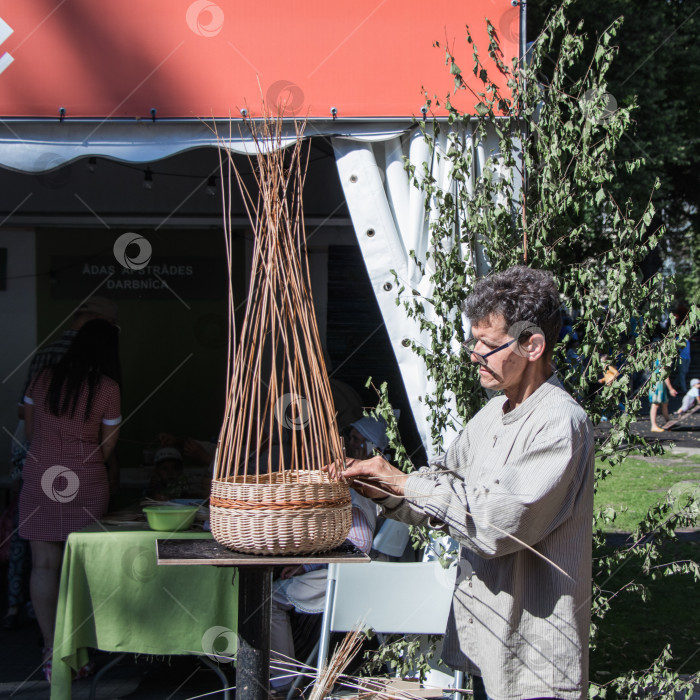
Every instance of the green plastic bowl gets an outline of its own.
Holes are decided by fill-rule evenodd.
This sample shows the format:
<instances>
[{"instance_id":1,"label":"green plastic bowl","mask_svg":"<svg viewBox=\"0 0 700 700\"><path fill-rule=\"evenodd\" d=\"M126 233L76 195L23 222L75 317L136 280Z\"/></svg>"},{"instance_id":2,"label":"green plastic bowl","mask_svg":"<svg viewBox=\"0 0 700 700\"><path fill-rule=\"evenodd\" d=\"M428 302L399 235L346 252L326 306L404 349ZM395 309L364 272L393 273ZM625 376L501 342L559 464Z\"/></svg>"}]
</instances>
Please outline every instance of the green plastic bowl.
<instances>
[{"instance_id":1,"label":"green plastic bowl","mask_svg":"<svg viewBox=\"0 0 700 700\"><path fill-rule=\"evenodd\" d=\"M188 529L192 525L199 506L167 506L147 506L142 509L146 515L149 527L153 530L160 531L179 531Z\"/></svg>"}]
</instances>

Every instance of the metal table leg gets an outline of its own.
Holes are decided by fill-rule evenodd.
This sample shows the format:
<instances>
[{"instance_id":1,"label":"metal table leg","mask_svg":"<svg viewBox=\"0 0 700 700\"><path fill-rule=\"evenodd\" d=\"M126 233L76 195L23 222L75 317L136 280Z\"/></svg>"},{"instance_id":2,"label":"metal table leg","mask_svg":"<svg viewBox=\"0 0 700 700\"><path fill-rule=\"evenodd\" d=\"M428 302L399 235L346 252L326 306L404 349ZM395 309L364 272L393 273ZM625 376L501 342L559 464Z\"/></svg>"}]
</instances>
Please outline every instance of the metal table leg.
<instances>
[{"instance_id":1,"label":"metal table leg","mask_svg":"<svg viewBox=\"0 0 700 700\"><path fill-rule=\"evenodd\" d=\"M270 655L270 616L273 566L245 566L238 569L239 589L238 649L236 675L236 700L268 700L270 689L269 675Z\"/></svg>"},{"instance_id":2,"label":"metal table leg","mask_svg":"<svg viewBox=\"0 0 700 700\"><path fill-rule=\"evenodd\" d=\"M102 676L125 657L128 652L122 652L117 654L97 672L92 680L89 693L89 700L96 700L96 695L97 685ZM231 696L229 682L227 677L217 664L208 659L209 658L202 656L197 657L201 663L213 670L222 682L223 692L222 700L230 700Z\"/></svg>"},{"instance_id":3,"label":"metal table leg","mask_svg":"<svg viewBox=\"0 0 700 700\"><path fill-rule=\"evenodd\" d=\"M89 700L95 700L96 696L96 691L98 682L103 675L110 669L118 663L125 657L127 652L122 652L117 654L107 663L99 669L92 680L90 687Z\"/></svg>"},{"instance_id":4,"label":"metal table leg","mask_svg":"<svg viewBox=\"0 0 700 700\"><path fill-rule=\"evenodd\" d=\"M229 700L231 699L229 682L225 674L217 664L205 656L201 656L199 657L200 662L215 672L221 681L223 688L223 700ZM218 692L216 696L218 698Z\"/></svg>"}]
</instances>

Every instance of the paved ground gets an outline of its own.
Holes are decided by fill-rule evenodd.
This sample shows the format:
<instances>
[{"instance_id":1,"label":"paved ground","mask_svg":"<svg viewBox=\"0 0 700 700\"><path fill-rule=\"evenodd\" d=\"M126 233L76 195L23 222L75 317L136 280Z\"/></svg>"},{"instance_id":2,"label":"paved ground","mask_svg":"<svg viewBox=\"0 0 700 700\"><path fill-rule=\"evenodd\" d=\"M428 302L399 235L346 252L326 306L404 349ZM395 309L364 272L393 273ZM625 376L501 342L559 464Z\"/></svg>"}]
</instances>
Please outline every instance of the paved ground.
<instances>
[{"instance_id":1,"label":"paved ground","mask_svg":"<svg viewBox=\"0 0 700 700\"><path fill-rule=\"evenodd\" d=\"M676 426L667 431L659 433L652 433L648 413L648 405L644 399L645 411L641 414L645 417L633 424L633 432L644 437L650 441L656 441L664 445L668 449L676 448L680 451L690 454L700 454L700 411L691 416L686 417ZM670 400L669 406L670 410L670 420L677 418L672 413L680 406L681 396ZM597 430L599 436L604 435L608 429L606 423L602 422ZM663 428L663 419L660 415L658 422Z\"/></svg>"},{"instance_id":2,"label":"paved ground","mask_svg":"<svg viewBox=\"0 0 700 700\"><path fill-rule=\"evenodd\" d=\"M204 695L215 700L222 700L221 683L212 671L200 664L192 657L151 658L128 655L119 664L108 671L97 686L96 700L189 700ZM40 653L38 628L29 620L20 629L13 631L0 630L0 644L3 652L0 656L0 699L25 700L50 700L49 684L43 680L39 669ZM72 695L73 700L88 700L92 678L73 682ZM95 657L99 666L106 664L113 655L98 652ZM235 681L229 672L232 686Z\"/></svg>"},{"instance_id":3,"label":"paved ground","mask_svg":"<svg viewBox=\"0 0 700 700\"><path fill-rule=\"evenodd\" d=\"M204 696L216 699L223 698L220 682L213 672L190 657L173 657L169 659L127 656L100 680L96 696L97 700L190 700ZM0 699L27 700L49 700L49 685L41 679L39 668L40 648L38 629L32 621L25 619L20 629L13 631L0 630ZM700 455L700 412L669 433L651 433L648 420L635 424L634 431L652 440L658 440L674 453ZM76 700L89 698L91 679L74 682L72 697ZM0 570L0 600L6 600L4 589L6 578L3 566ZM108 654L98 653L95 659L101 667L112 657ZM698 690L692 700L700 700L700 687ZM599 432L603 437L606 430L604 423ZM234 683L232 671L228 669L230 680ZM697 537L700 533L694 532L686 536Z\"/></svg>"}]
</instances>

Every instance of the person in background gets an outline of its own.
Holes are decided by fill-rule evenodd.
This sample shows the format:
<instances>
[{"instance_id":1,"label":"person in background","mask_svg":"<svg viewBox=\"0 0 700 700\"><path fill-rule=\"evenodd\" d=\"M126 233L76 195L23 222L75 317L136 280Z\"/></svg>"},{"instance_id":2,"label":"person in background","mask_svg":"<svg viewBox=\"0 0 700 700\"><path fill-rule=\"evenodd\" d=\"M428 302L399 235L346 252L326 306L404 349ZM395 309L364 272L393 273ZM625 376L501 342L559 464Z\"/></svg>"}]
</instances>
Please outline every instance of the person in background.
<instances>
[{"instance_id":1,"label":"person in background","mask_svg":"<svg viewBox=\"0 0 700 700\"><path fill-rule=\"evenodd\" d=\"M33 378L42 370L57 364L70 347L79 330L88 322L92 320L104 320L118 328L118 309L115 301L99 296L92 296L81 303L73 313L70 327L63 332L59 339L36 352L32 359L18 404L18 415L20 419L24 419L24 396Z\"/></svg>"},{"instance_id":2,"label":"person in background","mask_svg":"<svg viewBox=\"0 0 700 700\"><path fill-rule=\"evenodd\" d=\"M154 458L154 473L146 490L145 496L157 500L165 501L184 498L204 498L208 496L208 489L204 488L202 484L198 485L184 473L183 460L181 453L175 447L163 447L156 452Z\"/></svg>"},{"instance_id":3,"label":"person in background","mask_svg":"<svg viewBox=\"0 0 700 700\"><path fill-rule=\"evenodd\" d=\"M679 352L679 362L677 370L678 381L681 393L686 393L688 389L687 384L687 377L691 361L691 345L690 340L686 340L685 343Z\"/></svg>"},{"instance_id":4,"label":"person in background","mask_svg":"<svg viewBox=\"0 0 700 700\"><path fill-rule=\"evenodd\" d=\"M80 304L73 314L70 327L62 333L59 339L38 351L32 359L20 399L18 409L18 415L21 421L24 419L24 396L33 378L42 370L57 364L67 351L78 332L88 322L94 320L104 320L111 324L119 331L118 320L118 308L114 301L104 297L92 296ZM113 494L117 490L119 482L119 466L115 454L112 454L107 465L110 490Z\"/></svg>"},{"instance_id":5,"label":"person in background","mask_svg":"<svg viewBox=\"0 0 700 700\"><path fill-rule=\"evenodd\" d=\"M214 457L216 446L216 442L198 440L191 437L178 437L170 433L161 432L158 436L158 441L161 448L172 447L181 452L180 458L182 461L182 454L190 461L200 466L210 466Z\"/></svg>"},{"instance_id":6,"label":"person in background","mask_svg":"<svg viewBox=\"0 0 700 700\"><path fill-rule=\"evenodd\" d=\"M676 319L677 326L681 323L686 319L689 309L686 302L684 298L681 297L676 299L675 306L673 313Z\"/></svg>"},{"instance_id":7,"label":"person in background","mask_svg":"<svg viewBox=\"0 0 700 700\"><path fill-rule=\"evenodd\" d=\"M116 325L117 321L117 304L105 297L93 296L81 303L72 316L70 327L62 333L59 339L39 350L32 358L18 402L18 422L11 448L12 478L17 484L17 493L21 493L22 483L22 473L28 445L26 437L24 416L25 410L24 397L32 380L40 371L56 364L65 354L79 330L88 321L102 319ZM19 624L19 615L22 604L28 602L28 612L32 617L31 603L25 600L25 592L28 588L28 577L30 570L30 555L29 544L19 536L19 509L16 509L12 535L10 545L10 555L8 567L8 606L6 614L0 624L3 629L16 629ZM108 465L111 490L115 491L118 484L118 462L113 454Z\"/></svg>"},{"instance_id":8,"label":"person in background","mask_svg":"<svg viewBox=\"0 0 700 700\"><path fill-rule=\"evenodd\" d=\"M565 355L567 363L574 367L580 367L582 363L582 359L579 353L580 343L578 335L574 332L570 337L566 344L566 350Z\"/></svg>"},{"instance_id":9,"label":"person in background","mask_svg":"<svg viewBox=\"0 0 700 700\"><path fill-rule=\"evenodd\" d=\"M659 360L656 360L651 379L654 383L648 394L648 398L650 405L650 420L652 432L662 432L665 430L657 424L657 418L659 406L665 421L669 422L669 413L668 409L669 395L675 397L678 393L671 383L670 378L660 379L662 368Z\"/></svg>"},{"instance_id":10,"label":"person in background","mask_svg":"<svg viewBox=\"0 0 700 700\"><path fill-rule=\"evenodd\" d=\"M607 386L611 386L619 375L619 370L613 365L607 365L603 376L598 381L598 382Z\"/></svg>"},{"instance_id":11,"label":"person in background","mask_svg":"<svg viewBox=\"0 0 700 700\"><path fill-rule=\"evenodd\" d=\"M382 455L387 449L389 444L386 435L386 423L382 420L369 417L363 417L350 424L347 431L346 450L346 454L348 458L364 459L372 455L377 451Z\"/></svg>"},{"instance_id":12,"label":"person in background","mask_svg":"<svg viewBox=\"0 0 700 700\"><path fill-rule=\"evenodd\" d=\"M339 431L342 431L352 422L362 417L363 412L362 401L356 390L347 383L339 380L331 375L329 381L334 406L336 410L336 420Z\"/></svg>"},{"instance_id":13,"label":"person in background","mask_svg":"<svg viewBox=\"0 0 700 700\"><path fill-rule=\"evenodd\" d=\"M105 466L116 445L121 421L120 374L118 351L118 330L110 321L92 320L83 325L58 363L39 372L31 382L24 399L26 430L30 445L24 467L24 481L19 501L20 521L19 535L30 542L32 557L30 584L31 598L44 641L42 670L47 680L51 678L54 629L60 574L65 542L69 534L95 522L107 512L109 497L109 482ZM86 676L91 670L87 665L77 673Z\"/></svg>"},{"instance_id":14,"label":"person in background","mask_svg":"<svg viewBox=\"0 0 700 700\"><path fill-rule=\"evenodd\" d=\"M700 379L695 378L690 380L690 388L683 397L681 406L675 413L675 415L681 415L690 410L695 406L700 404Z\"/></svg>"},{"instance_id":15,"label":"person in background","mask_svg":"<svg viewBox=\"0 0 700 700\"><path fill-rule=\"evenodd\" d=\"M336 422L341 435L351 423L361 418L363 414L363 408L361 398L355 389L347 383L338 379L334 376L333 365L328 349L324 348L323 355L326 371L327 372L334 406L336 410Z\"/></svg>"},{"instance_id":16,"label":"person in background","mask_svg":"<svg viewBox=\"0 0 700 700\"><path fill-rule=\"evenodd\" d=\"M24 607L28 618L35 618L29 594L29 576L31 568L31 561L29 543L18 535L19 517L18 500L22 485L22 470L26 456L27 446L23 419L18 424L10 450L10 471L11 485L10 490L11 496L8 508L12 515L8 547L7 597L8 601L8 607L5 615L0 623L0 628L7 630L13 630L19 627L20 610Z\"/></svg>"},{"instance_id":17,"label":"person in background","mask_svg":"<svg viewBox=\"0 0 700 700\"><path fill-rule=\"evenodd\" d=\"M291 685L293 672L290 660L296 657L289 613L293 608L299 612L313 614L322 612L325 604L327 569L326 565L308 565L284 567L280 573L280 578L273 583L271 614L271 655L284 662L277 668L271 668L271 688L276 696L284 696ZM370 553L377 517L377 507L372 501L351 490L352 506L352 524L347 540L365 553ZM388 442L386 435L386 423L366 416L350 425L351 447L345 449L365 458L375 454L378 448L386 449ZM290 670L282 670L284 665Z\"/></svg>"}]
</instances>

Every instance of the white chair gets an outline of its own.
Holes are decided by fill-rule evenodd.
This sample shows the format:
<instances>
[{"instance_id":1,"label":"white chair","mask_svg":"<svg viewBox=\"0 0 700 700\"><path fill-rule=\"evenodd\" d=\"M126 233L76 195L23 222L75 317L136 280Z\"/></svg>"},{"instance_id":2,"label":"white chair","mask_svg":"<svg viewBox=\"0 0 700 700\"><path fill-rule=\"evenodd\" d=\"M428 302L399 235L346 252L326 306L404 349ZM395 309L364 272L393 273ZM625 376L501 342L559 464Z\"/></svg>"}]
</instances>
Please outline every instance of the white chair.
<instances>
[{"instance_id":1,"label":"white chair","mask_svg":"<svg viewBox=\"0 0 700 700\"><path fill-rule=\"evenodd\" d=\"M330 564L328 572L326 602L324 611L318 657L318 667L324 662L328 653L330 632L346 632L361 625L381 634L445 634L456 577L456 565L445 570L438 561L414 563L374 562L367 564Z\"/></svg>"},{"instance_id":2,"label":"white chair","mask_svg":"<svg viewBox=\"0 0 700 700\"><path fill-rule=\"evenodd\" d=\"M366 564L330 564L328 571L326 601L322 621L321 636L318 645L317 667L320 671L327 657L331 632L346 632L358 627L371 628L379 634L445 634L456 578L456 564L445 570L438 561L415 563L373 562ZM457 671L454 677L455 687L461 687L463 675ZM298 677L287 697L291 698L302 677ZM311 663L314 651L306 663Z\"/></svg>"}]
</instances>

